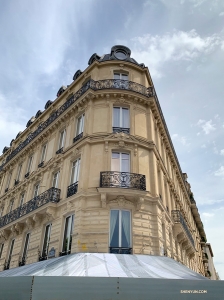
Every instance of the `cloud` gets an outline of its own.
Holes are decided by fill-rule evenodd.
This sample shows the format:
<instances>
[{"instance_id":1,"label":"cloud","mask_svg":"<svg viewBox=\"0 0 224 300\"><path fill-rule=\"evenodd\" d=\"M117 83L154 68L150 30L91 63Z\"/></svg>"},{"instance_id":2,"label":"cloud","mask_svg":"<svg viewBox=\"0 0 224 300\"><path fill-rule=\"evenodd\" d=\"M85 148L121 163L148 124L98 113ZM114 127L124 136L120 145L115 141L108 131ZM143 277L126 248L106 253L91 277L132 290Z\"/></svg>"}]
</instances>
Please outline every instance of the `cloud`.
<instances>
[{"instance_id":1,"label":"cloud","mask_svg":"<svg viewBox=\"0 0 224 300\"><path fill-rule=\"evenodd\" d=\"M214 175L217 176L224 176L224 166L221 166L219 169L214 172Z\"/></svg>"},{"instance_id":2,"label":"cloud","mask_svg":"<svg viewBox=\"0 0 224 300\"><path fill-rule=\"evenodd\" d=\"M221 149L220 151L220 155L224 156L224 149Z\"/></svg>"},{"instance_id":3,"label":"cloud","mask_svg":"<svg viewBox=\"0 0 224 300\"><path fill-rule=\"evenodd\" d=\"M172 140L176 140L182 144L184 146L189 146L190 144L188 140L185 136L181 136L175 133L176 134L172 134L171 136Z\"/></svg>"},{"instance_id":4,"label":"cloud","mask_svg":"<svg viewBox=\"0 0 224 300\"><path fill-rule=\"evenodd\" d=\"M207 218L210 218L214 216L214 213L209 213L203 212L202 215Z\"/></svg>"},{"instance_id":5,"label":"cloud","mask_svg":"<svg viewBox=\"0 0 224 300\"><path fill-rule=\"evenodd\" d=\"M207 55L214 51L222 46L223 40L219 35L215 34L205 37L201 37L195 30L187 31L180 31L174 30L173 32L169 32L162 36L158 35L154 35L146 34L142 36L136 37L132 39L133 44L132 49L133 49L132 54L139 62L143 62L150 67L150 71L154 77L160 78L164 75L161 70L163 65L167 62L172 61L189 61L191 62L198 58L202 58L203 55Z\"/></svg>"},{"instance_id":6,"label":"cloud","mask_svg":"<svg viewBox=\"0 0 224 300\"><path fill-rule=\"evenodd\" d=\"M222 12L218 15L220 16L224 16L224 12Z\"/></svg>"},{"instance_id":7,"label":"cloud","mask_svg":"<svg viewBox=\"0 0 224 300\"><path fill-rule=\"evenodd\" d=\"M212 123L212 120L207 121L207 122L204 120L200 119L197 123L198 126L200 126L206 135L215 130L216 130L215 126L216 125Z\"/></svg>"}]
</instances>

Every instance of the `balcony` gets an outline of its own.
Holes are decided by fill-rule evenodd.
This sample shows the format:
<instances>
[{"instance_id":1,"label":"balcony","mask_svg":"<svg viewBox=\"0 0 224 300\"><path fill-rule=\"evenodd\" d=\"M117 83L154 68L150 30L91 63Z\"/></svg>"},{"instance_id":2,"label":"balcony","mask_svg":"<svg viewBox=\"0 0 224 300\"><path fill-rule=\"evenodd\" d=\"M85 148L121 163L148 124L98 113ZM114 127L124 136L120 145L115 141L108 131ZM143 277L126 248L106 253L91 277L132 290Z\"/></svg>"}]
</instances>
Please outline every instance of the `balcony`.
<instances>
[{"instance_id":1,"label":"balcony","mask_svg":"<svg viewBox=\"0 0 224 300\"><path fill-rule=\"evenodd\" d=\"M60 199L60 189L54 188L53 187L39 195L22 205L17 208L4 216L0 218L0 228L5 226L10 223L26 215L44 205L50 202L54 203L58 203Z\"/></svg>"},{"instance_id":2,"label":"balcony","mask_svg":"<svg viewBox=\"0 0 224 300\"><path fill-rule=\"evenodd\" d=\"M208 257L207 253L203 253L202 259L203 257L203 262L206 263L208 262Z\"/></svg>"},{"instance_id":3,"label":"balcony","mask_svg":"<svg viewBox=\"0 0 224 300\"><path fill-rule=\"evenodd\" d=\"M174 223L174 231L175 237L176 235L178 240L180 243L181 241L183 246L189 254L193 254L195 253L194 240L184 219L180 211L178 210L172 210L172 216Z\"/></svg>"},{"instance_id":4,"label":"balcony","mask_svg":"<svg viewBox=\"0 0 224 300\"><path fill-rule=\"evenodd\" d=\"M5 193L8 192L8 188L6 188L5 191Z\"/></svg>"},{"instance_id":5,"label":"balcony","mask_svg":"<svg viewBox=\"0 0 224 300\"><path fill-rule=\"evenodd\" d=\"M49 116L49 118L40 124L36 130L29 135L26 140L25 140L15 149L6 157L6 162L0 166L0 171L3 169L4 165L12 159L16 155L21 151L29 144L51 124L61 115L83 95L87 91L91 89L95 91L101 90L114 89L131 91L142 95L148 98L154 96L155 92L153 87L146 87L140 84L130 81L126 80L114 79L108 79L97 81L91 79L87 82L59 108Z\"/></svg>"},{"instance_id":6,"label":"balcony","mask_svg":"<svg viewBox=\"0 0 224 300\"><path fill-rule=\"evenodd\" d=\"M28 178L30 173L28 171L25 175L25 178Z\"/></svg>"},{"instance_id":7,"label":"balcony","mask_svg":"<svg viewBox=\"0 0 224 300\"><path fill-rule=\"evenodd\" d=\"M78 135L73 139L73 143L77 142L77 141L83 137L83 132Z\"/></svg>"},{"instance_id":8,"label":"balcony","mask_svg":"<svg viewBox=\"0 0 224 300\"><path fill-rule=\"evenodd\" d=\"M119 133L124 132L122 133L130 134L130 128L115 127L113 127L113 133Z\"/></svg>"},{"instance_id":9,"label":"balcony","mask_svg":"<svg viewBox=\"0 0 224 300\"><path fill-rule=\"evenodd\" d=\"M105 172L100 172L100 187L103 188L125 188L146 191L146 184L145 175L133 173L124 172L110 171L103 171Z\"/></svg>"},{"instance_id":10,"label":"balcony","mask_svg":"<svg viewBox=\"0 0 224 300\"><path fill-rule=\"evenodd\" d=\"M59 149L56 151L56 154L61 154L63 151L63 147Z\"/></svg>"},{"instance_id":11,"label":"balcony","mask_svg":"<svg viewBox=\"0 0 224 300\"><path fill-rule=\"evenodd\" d=\"M67 192L67 198L77 193L78 187L78 182L76 182L74 183L69 186L68 185Z\"/></svg>"},{"instance_id":12,"label":"balcony","mask_svg":"<svg viewBox=\"0 0 224 300\"><path fill-rule=\"evenodd\" d=\"M40 164L39 162L38 168L40 168L44 166L44 162L43 160Z\"/></svg>"},{"instance_id":13,"label":"balcony","mask_svg":"<svg viewBox=\"0 0 224 300\"><path fill-rule=\"evenodd\" d=\"M118 247L111 247L109 248L110 252L110 253L117 254L131 254L132 252L132 248Z\"/></svg>"}]
</instances>

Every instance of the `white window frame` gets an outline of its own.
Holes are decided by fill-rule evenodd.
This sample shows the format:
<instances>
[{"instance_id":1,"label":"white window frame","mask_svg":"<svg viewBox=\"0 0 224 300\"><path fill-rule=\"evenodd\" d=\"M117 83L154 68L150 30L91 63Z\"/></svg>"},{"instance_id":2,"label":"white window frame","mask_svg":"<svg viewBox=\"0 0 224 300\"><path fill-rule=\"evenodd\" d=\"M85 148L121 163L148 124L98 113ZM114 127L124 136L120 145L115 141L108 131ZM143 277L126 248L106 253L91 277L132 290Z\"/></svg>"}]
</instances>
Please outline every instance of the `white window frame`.
<instances>
[{"instance_id":1,"label":"white window frame","mask_svg":"<svg viewBox=\"0 0 224 300\"><path fill-rule=\"evenodd\" d=\"M10 266L12 255L15 242L15 238L11 240L9 252L8 257L8 265Z\"/></svg>"},{"instance_id":2,"label":"white window frame","mask_svg":"<svg viewBox=\"0 0 224 300\"><path fill-rule=\"evenodd\" d=\"M67 129L62 129L64 130L60 131L59 136L58 146L58 150L59 150L64 147L65 142L66 130Z\"/></svg>"},{"instance_id":3,"label":"white window frame","mask_svg":"<svg viewBox=\"0 0 224 300\"><path fill-rule=\"evenodd\" d=\"M72 238L74 223L75 216L76 215L72 214L70 215L66 217L65 216L64 227L63 234L62 249L62 253L65 252L71 251L71 249L69 249L70 243L72 247ZM66 228L66 221L69 217L70 219L71 220L67 221L71 223L70 224L69 226L69 223L68 224L67 228L67 233L65 232ZM64 246L65 240L65 234L66 235L66 239L68 238L66 250ZM69 228L68 230L69 227L70 226L70 230Z\"/></svg>"},{"instance_id":4,"label":"white window frame","mask_svg":"<svg viewBox=\"0 0 224 300\"><path fill-rule=\"evenodd\" d=\"M76 131L76 136L77 136L82 133L83 133L84 127L85 117L85 113L84 113L77 118Z\"/></svg>"},{"instance_id":5,"label":"white window frame","mask_svg":"<svg viewBox=\"0 0 224 300\"><path fill-rule=\"evenodd\" d=\"M72 166L70 180L70 185L75 183L79 181L79 177L80 169L81 158L76 159L74 162L73 160ZM75 168L75 171L72 170Z\"/></svg>"},{"instance_id":6,"label":"white window frame","mask_svg":"<svg viewBox=\"0 0 224 300\"><path fill-rule=\"evenodd\" d=\"M130 165L130 153L122 151L121 152L117 151L112 151L111 158L111 170L114 171L121 172L125 172L130 173L131 166ZM129 165L129 171L123 171L122 168L122 154L125 154L129 156L129 161L128 159ZM113 157L113 153L119 154L119 170L112 170L113 164L112 166L113 162L112 164Z\"/></svg>"},{"instance_id":7,"label":"white window frame","mask_svg":"<svg viewBox=\"0 0 224 300\"><path fill-rule=\"evenodd\" d=\"M27 253L29 248L30 238L31 234L29 231L26 235L24 242L23 253L22 258L26 258L27 257ZM28 242L27 239L27 235L28 237Z\"/></svg>"},{"instance_id":8,"label":"white window frame","mask_svg":"<svg viewBox=\"0 0 224 300\"><path fill-rule=\"evenodd\" d=\"M22 164L23 166L22 162L18 167L17 176L16 180L19 181L22 169Z\"/></svg>"},{"instance_id":9,"label":"white window frame","mask_svg":"<svg viewBox=\"0 0 224 300\"><path fill-rule=\"evenodd\" d=\"M45 143L42 147L41 152L40 163L44 162L46 156L47 148L47 143Z\"/></svg>"},{"instance_id":10,"label":"white window frame","mask_svg":"<svg viewBox=\"0 0 224 300\"><path fill-rule=\"evenodd\" d=\"M117 73L115 70L114 75L114 79L127 80L128 80L128 74L126 73L121 72L117 71ZM118 77L120 78L115 78L116 75L120 76ZM124 79L123 77L124 75Z\"/></svg>"},{"instance_id":11,"label":"white window frame","mask_svg":"<svg viewBox=\"0 0 224 300\"><path fill-rule=\"evenodd\" d=\"M44 252L46 249L46 253L45 251L46 256L48 256L49 246L51 233L52 223L47 223L49 224L46 224L44 232L43 241L41 256L44 257ZM45 239L47 231L47 227L49 226L49 228L46 241L46 246L45 243Z\"/></svg>"},{"instance_id":12,"label":"white window frame","mask_svg":"<svg viewBox=\"0 0 224 300\"><path fill-rule=\"evenodd\" d=\"M60 175L60 171L58 171L53 174L52 183L52 187L57 188L58 188L59 177Z\"/></svg>"},{"instance_id":13,"label":"white window frame","mask_svg":"<svg viewBox=\"0 0 224 300\"><path fill-rule=\"evenodd\" d=\"M113 106L113 127L126 128L130 129L130 111L128 107L117 106ZM123 117L122 110L127 110L128 112L128 119L127 122L128 120L127 124L128 122L128 127L124 127L123 124ZM119 126L114 126L117 124L114 124L115 120L114 118L115 114L115 109L119 109Z\"/></svg>"},{"instance_id":14,"label":"white window frame","mask_svg":"<svg viewBox=\"0 0 224 300\"><path fill-rule=\"evenodd\" d=\"M111 229L110 227L109 241L109 247L116 248L116 247L121 248L127 248L123 246L122 245L122 211L124 211L129 212L130 220L130 229L129 227L130 233L130 244L128 248L132 248L132 215L131 210L121 209L117 209L115 208L110 210L110 225L111 227L111 211L115 211L115 210L119 212L119 231L118 242L118 246L111 246Z\"/></svg>"},{"instance_id":15,"label":"white window frame","mask_svg":"<svg viewBox=\"0 0 224 300\"><path fill-rule=\"evenodd\" d=\"M33 155L32 155L28 158L27 171L26 173L29 173L31 171L33 160Z\"/></svg>"}]
</instances>

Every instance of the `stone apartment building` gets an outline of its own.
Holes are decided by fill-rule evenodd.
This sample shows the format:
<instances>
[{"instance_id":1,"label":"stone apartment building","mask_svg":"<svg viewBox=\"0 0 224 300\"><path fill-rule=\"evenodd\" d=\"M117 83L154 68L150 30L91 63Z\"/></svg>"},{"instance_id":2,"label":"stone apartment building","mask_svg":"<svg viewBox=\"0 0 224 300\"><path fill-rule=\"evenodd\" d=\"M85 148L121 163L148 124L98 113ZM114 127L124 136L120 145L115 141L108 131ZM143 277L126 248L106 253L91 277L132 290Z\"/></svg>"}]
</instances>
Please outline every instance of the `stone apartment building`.
<instances>
[{"instance_id":1,"label":"stone apartment building","mask_svg":"<svg viewBox=\"0 0 224 300\"><path fill-rule=\"evenodd\" d=\"M88 66L83 72L78 70L73 77L73 81L69 86L60 88L54 101L47 100L44 111L39 110L28 122L24 131L19 133L11 142L9 147L5 147L0 158L0 270L12 268L72 253L88 252L154 255L171 257L204 276L211 277L211 271L205 258L205 248L206 236L186 173L182 173L160 106L148 68L131 58L131 51L126 47L117 45L111 48L111 53L101 56L93 54L89 60Z\"/></svg>"}]
</instances>

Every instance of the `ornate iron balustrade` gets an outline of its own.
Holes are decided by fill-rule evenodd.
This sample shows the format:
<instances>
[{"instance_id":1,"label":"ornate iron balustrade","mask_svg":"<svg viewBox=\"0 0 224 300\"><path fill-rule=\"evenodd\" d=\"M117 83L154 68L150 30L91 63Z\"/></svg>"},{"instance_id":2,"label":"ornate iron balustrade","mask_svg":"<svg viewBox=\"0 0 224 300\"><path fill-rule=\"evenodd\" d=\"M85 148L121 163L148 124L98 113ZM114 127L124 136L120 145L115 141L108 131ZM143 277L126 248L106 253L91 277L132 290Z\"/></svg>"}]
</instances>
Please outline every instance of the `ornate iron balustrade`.
<instances>
[{"instance_id":1,"label":"ornate iron balustrade","mask_svg":"<svg viewBox=\"0 0 224 300\"><path fill-rule=\"evenodd\" d=\"M69 251L59 252L59 256L63 256L68 255L71 253L71 250L67 250Z\"/></svg>"},{"instance_id":2,"label":"ornate iron balustrade","mask_svg":"<svg viewBox=\"0 0 224 300\"><path fill-rule=\"evenodd\" d=\"M6 188L5 191L5 193L8 192L8 188Z\"/></svg>"},{"instance_id":3,"label":"ornate iron balustrade","mask_svg":"<svg viewBox=\"0 0 224 300\"><path fill-rule=\"evenodd\" d=\"M50 202L57 203L59 202L60 198L60 191L62 190L53 187L48 190L37 196L26 203L20 206L14 210L4 216L0 218L0 228L14 221L31 212L46 204Z\"/></svg>"},{"instance_id":4,"label":"ornate iron balustrade","mask_svg":"<svg viewBox=\"0 0 224 300\"><path fill-rule=\"evenodd\" d=\"M99 90L110 89L118 89L132 91L140 94L147 97L151 97L155 95L155 92L153 87L146 88L146 87L140 84L131 81L125 80L114 79L110 79L95 81L91 79L85 84L73 95L57 110L49 116L49 118L38 126L38 127L34 132L30 133L28 137L14 150L6 157L6 162L0 166L0 171L2 170L5 164L9 161L30 143L34 139L62 114L76 101L88 90L91 89L95 91Z\"/></svg>"},{"instance_id":5,"label":"ornate iron balustrade","mask_svg":"<svg viewBox=\"0 0 224 300\"><path fill-rule=\"evenodd\" d=\"M109 250L110 248L110 253L117 254L131 254L132 252L132 248L118 247L110 247Z\"/></svg>"},{"instance_id":6,"label":"ornate iron balustrade","mask_svg":"<svg viewBox=\"0 0 224 300\"><path fill-rule=\"evenodd\" d=\"M83 137L83 132L81 133L75 137L74 136L73 143L74 143Z\"/></svg>"},{"instance_id":7,"label":"ornate iron balustrade","mask_svg":"<svg viewBox=\"0 0 224 300\"><path fill-rule=\"evenodd\" d=\"M30 173L29 172L25 174L25 178L28 178Z\"/></svg>"},{"instance_id":8,"label":"ornate iron balustrade","mask_svg":"<svg viewBox=\"0 0 224 300\"><path fill-rule=\"evenodd\" d=\"M130 128L115 127L113 127L113 133L119 133L123 132L127 134L130 134Z\"/></svg>"},{"instance_id":9,"label":"ornate iron balustrade","mask_svg":"<svg viewBox=\"0 0 224 300\"><path fill-rule=\"evenodd\" d=\"M59 154L63 152L63 147L59 149L56 151L56 154Z\"/></svg>"},{"instance_id":10,"label":"ornate iron balustrade","mask_svg":"<svg viewBox=\"0 0 224 300\"><path fill-rule=\"evenodd\" d=\"M76 182L74 183L69 186L68 185L67 192L67 198L77 193L78 187L78 182Z\"/></svg>"},{"instance_id":11,"label":"ornate iron balustrade","mask_svg":"<svg viewBox=\"0 0 224 300\"><path fill-rule=\"evenodd\" d=\"M146 189L146 184L145 175L133 173L124 172L110 171L103 171L105 172L100 172L100 187L112 187L127 188L141 190L145 191Z\"/></svg>"},{"instance_id":12,"label":"ornate iron balustrade","mask_svg":"<svg viewBox=\"0 0 224 300\"><path fill-rule=\"evenodd\" d=\"M38 164L38 168L40 168L44 166L44 161L42 161L42 162Z\"/></svg>"},{"instance_id":13,"label":"ornate iron balustrade","mask_svg":"<svg viewBox=\"0 0 224 300\"><path fill-rule=\"evenodd\" d=\"M187 235L193 246L194 246L194 240L185 221L180 211L178 210L172 210L172 217L175 223L179 223L182 224L183 227Z\"/></svg>"}]
</instances>

